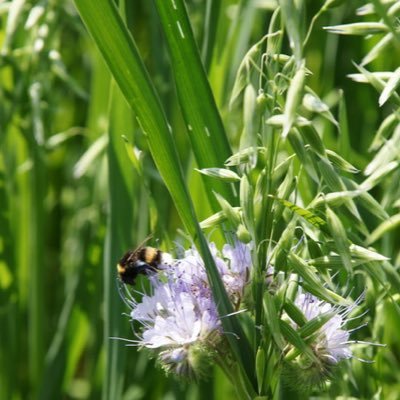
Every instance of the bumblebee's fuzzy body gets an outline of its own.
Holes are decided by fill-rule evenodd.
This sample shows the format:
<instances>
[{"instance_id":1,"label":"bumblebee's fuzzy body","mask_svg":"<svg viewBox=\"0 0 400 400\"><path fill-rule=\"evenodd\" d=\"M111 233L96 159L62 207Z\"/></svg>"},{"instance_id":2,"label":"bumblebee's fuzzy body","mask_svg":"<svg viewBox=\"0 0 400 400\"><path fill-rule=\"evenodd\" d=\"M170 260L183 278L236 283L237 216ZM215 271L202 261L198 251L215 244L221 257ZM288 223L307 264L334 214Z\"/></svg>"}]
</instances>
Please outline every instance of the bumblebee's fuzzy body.
<instances>
[{"instance_id":1,"label":"bumblebee's fuzzy body","mask_svg":"<svg viewBox=\"0 0 400 400\"><path fill-rule=\"evenodd\" d=\"M134 251L130 250L122 257L117 266L118 275L122 282L134 286L136 277L140 274L146 275L157 271L162 259L162 252L156 248L145 246L147 247L140 247Z\"/></svg>"}]
</instances>

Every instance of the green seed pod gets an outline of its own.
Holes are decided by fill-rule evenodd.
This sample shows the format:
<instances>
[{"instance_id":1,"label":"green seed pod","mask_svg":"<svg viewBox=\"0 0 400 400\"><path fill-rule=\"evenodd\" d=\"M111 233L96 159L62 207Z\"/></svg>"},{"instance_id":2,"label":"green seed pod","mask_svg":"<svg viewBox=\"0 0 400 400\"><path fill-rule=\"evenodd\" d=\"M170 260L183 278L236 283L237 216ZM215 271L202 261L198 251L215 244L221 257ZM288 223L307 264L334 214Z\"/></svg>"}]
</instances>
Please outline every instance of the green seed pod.
<instances>
[{"instance_id":1,"label":"green seed pod","mask_svg":"<svg viewBox=\"0 0 400 400\"><path fill-rule=\"evenodd\" d=\"M249 232L243 224L239 224L236 234L237 236L240 241L246 244L250 242L252 239L252 238Z\"/></svg>"}]
</instances>

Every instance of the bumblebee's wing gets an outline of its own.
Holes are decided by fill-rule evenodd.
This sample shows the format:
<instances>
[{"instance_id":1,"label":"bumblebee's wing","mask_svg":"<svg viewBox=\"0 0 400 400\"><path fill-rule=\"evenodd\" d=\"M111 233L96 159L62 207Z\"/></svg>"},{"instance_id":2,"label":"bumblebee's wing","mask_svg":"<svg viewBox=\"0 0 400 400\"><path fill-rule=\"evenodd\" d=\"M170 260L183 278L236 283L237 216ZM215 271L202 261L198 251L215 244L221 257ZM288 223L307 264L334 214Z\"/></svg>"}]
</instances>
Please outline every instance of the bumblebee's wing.
<instances>
[{"instance_id":1,"label":"bumblebee's wing","mask_svg":"<svg viewBox=\"0 0 400 400\"><path fill-rule=\"evenodd\" d=\"M137 255L140 249L144 247L144 245L152 236L150 235L144 239L134 250L128 250L121 259L119 263L121 265L125 265L134 262L136 262L138 257Z\"/></svg>"}]
</instances>

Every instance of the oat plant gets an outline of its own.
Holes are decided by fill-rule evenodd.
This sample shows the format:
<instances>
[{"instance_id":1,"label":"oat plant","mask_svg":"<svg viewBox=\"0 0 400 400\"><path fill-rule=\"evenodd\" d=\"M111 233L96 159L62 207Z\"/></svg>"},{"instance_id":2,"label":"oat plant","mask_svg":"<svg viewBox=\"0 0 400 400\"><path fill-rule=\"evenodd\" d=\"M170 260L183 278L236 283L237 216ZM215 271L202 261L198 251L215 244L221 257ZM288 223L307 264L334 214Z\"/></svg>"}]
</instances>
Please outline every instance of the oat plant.
<instances>
[{"instance_id":1,"label":"oat plant","mask_svg":"<svg viewBox=\"0 0 400 400\"><path fill-rule=\"evenodd\" d=\"M364 5L332 0L313 2L281 0L260 2L157 0L150 2L115 2L108 0L64 2L1 1L0 124L0 197L2 201L0 282L6 305L1 308L0 398L101 398L105 399L212 398L264 399L353 398L396 399L399 391L398 329L400 325L399 230L400 129L399 116L400 49L399 4L395 1L374 0ZM117 279L116 264L125 251L142 242L151 233L150 243L165 252L161 262L136 279L136 286L125 285ZM27 338L20 335L27 325Z\"/></svg>"}]
</instances>

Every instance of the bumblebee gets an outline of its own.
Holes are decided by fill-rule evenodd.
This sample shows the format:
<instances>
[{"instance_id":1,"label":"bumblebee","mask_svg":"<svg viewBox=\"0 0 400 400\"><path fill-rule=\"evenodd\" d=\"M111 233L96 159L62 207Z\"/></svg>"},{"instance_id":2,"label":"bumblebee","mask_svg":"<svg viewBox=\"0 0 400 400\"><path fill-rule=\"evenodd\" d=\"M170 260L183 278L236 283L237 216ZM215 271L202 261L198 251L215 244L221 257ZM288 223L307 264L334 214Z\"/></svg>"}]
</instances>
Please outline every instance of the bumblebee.
<instances>
[{"instance_id":1,"label":"bumblebee","mask_svg":"<svg viewBox=\"0 0 400 400\"><path fill-rule=\"evenodd\" d=\"M163 259L163 252L155 248L146 246L139 246L136 250L132 251L133 250L128 251L121 259L117 265L117 269L120 280L125 284L134 285L136 277L140 274L146 275L156 273Z\"/></svg>"}]
</instances>

